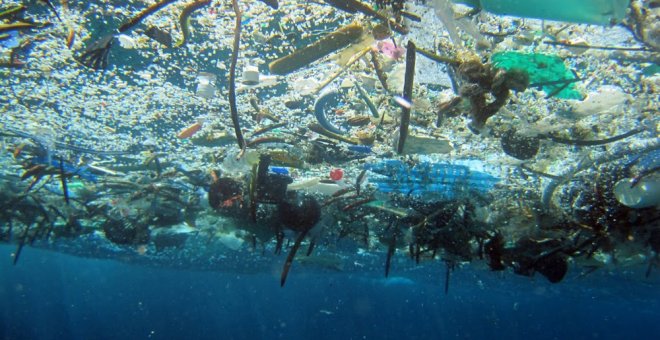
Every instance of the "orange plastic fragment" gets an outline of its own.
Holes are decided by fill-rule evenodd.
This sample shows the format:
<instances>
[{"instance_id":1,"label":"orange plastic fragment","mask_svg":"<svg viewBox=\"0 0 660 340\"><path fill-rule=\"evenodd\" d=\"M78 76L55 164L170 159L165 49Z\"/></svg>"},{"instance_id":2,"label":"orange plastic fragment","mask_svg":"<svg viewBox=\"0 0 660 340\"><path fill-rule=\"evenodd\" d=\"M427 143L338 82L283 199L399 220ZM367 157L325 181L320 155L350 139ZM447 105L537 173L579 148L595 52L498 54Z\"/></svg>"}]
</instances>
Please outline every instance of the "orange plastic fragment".
<instances>
[{"instance_id":1,"label":"orange plastic fragment","mask_svg":"<svg viewBox=\"0 0 660 340\"><path fill-rule=\"evenodd\" d=\"M198 122L195 123L187 127L182 130L177 134L177 138L182 139L190 138L192 136L202 128L202 124Z\"/></svg>"}]
</instances>

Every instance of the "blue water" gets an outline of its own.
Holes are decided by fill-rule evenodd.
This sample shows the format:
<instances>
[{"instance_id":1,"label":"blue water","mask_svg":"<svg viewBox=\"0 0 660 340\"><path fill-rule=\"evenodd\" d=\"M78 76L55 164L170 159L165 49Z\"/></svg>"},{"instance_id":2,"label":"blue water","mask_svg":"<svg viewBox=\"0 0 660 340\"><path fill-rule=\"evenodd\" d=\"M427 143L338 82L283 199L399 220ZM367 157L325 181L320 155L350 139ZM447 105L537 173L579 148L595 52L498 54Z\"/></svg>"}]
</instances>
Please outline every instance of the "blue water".
<instances>
[{"instance_id":1,"label":"blue water","mask_svg":"<svg viewBox=\"0 0 660 340\"><path fill-rule=\"evenodd\" d=\"M486 338L533 339L656 339L660 333L659 284L622 278L603 272L596 272L584 278L571 278L553 286L540 277L535 279L466 268L453 272L448 296L443 291L443 269L440 264L430 265L414 278L399 277L389 280L369 274L329 273L311 273L300 267L294 267L285 288L279 288L279 272L249 275L228 273L185 271L134 266L114 261L81 258L26 247L17 266L11 266L10 254L15 248L3 245L0 249L0 335L3 339L358 339L482 339Z\"/></svg>"}]
</instances>

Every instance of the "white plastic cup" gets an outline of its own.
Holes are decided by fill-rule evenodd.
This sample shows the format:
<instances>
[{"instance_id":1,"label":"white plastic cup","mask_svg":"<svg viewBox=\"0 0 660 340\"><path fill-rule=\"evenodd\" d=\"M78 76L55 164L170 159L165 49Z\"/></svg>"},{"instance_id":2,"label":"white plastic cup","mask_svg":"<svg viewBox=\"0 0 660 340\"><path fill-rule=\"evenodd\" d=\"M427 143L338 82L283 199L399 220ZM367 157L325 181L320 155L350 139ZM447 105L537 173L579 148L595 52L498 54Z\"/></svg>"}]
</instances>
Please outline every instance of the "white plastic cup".
<instances>
[{"instance_id":1,"label":"white plastic cup","mask_svg":"<svg viewBox=\"0 0 660 340\"><path fill-rule=\"evenodd\" d=\"M216 80L216 76L213 74L205 72L200 72L197 77L197 84L196 95L203 98L210 99L214 98L216 89L215 84Z\"/></svg>"},{"instance_id":2,"label":"white plastic cup","mask_svg":"<svg viewBox=\"0 0 660 340\"><path fill-rule=\"evenodd\" d=\"M258 67L249 65L247 66L246 66L243 72L243 83L247 85L257 85L259 82L259 72Z\"/></svg>"}]
</instances>

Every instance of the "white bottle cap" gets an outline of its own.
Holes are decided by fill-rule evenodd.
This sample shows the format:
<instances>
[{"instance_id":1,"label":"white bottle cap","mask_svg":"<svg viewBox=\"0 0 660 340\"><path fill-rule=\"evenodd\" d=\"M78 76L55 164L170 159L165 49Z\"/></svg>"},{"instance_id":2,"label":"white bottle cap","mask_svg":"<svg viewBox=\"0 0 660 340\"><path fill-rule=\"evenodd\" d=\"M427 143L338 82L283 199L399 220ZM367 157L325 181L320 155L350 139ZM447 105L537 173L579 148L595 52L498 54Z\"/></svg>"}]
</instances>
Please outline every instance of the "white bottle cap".
<instances>
[{"instance_id":1,"label":"white bottle cap","mask_svg":"<svg viewBox=\"0 0 660 340\"><path fill-rule=\"evenodd\" d=\"M259 83L259 72L258 67L249 65L247 66L246 66L243 72L243 83L247 85L255 85Z\"/></svg>"}]
</instances>

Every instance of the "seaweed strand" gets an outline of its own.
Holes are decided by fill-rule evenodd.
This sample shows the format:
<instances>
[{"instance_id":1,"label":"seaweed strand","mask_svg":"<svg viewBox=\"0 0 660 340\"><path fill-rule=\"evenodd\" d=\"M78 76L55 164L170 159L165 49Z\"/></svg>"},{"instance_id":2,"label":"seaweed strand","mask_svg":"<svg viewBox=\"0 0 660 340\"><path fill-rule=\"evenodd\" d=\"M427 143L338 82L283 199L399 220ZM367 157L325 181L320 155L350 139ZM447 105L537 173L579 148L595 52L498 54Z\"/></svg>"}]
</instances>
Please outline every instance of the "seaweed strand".
<instances>
[{"instance_id":1,"label":"seaweed strand","mask_svg":"<svg viewBox=\"0 0 660 340\"><path fill-rule=\"evenodd\" d=\"M61 184L65 203L68 205L70 204L69 199L68 187L67 184L66 177L64 169L64 163L62 159L60 157L59 162L59 167Z\"/></svg>"},{"instance_id":2,"label":"seaweed strand","mask_svg":"<svg viewBox=\"0 0 660 340\"><path fill-rule=\"evenodd\" d=\"M551 134L546 137L556 143L571 145L584 146L594 146L606 144L621 140L639 133L645 131L645 129L634 129L620 135L615 136L608 138L600 140L573 140L557 137Z\"/></svg>"},{"instance_id":3,"label":"seaweed strand","mask_svg":"<svg viewBox=\"0 0 660 340\"><path fill-rule=\"evenodd\" d=\"M357 83L355 85L359 95L363 100L366 104L369 110L374 118L380 118L380 116L376 107L364 89Z\"/></svg>"},{"instance_id":4,"label":"seaweed strand","mask_svg":"<svg viewBox=\"0 0 660 340\"><path fill-rule=\"evenodd\" d=\"M175 47L180 47L185 45L190 36L189 21L190 15L195 11L210 4L212 0L200 0L192 3L185 7L181 13L179 19L181 29L182 37L180 41L178 41Z\"/></svg>"},{"instance_id":5,"label":"seaweed strand","mask_svg":"<svg viewBox=\"0 0 660 340\"><path fill-rule=\"evenodd\" d=\"M383 71L379 61L378 62L378 57L376 51L372 49L371 50L371 60L374 67L375 72L381 84L386 92L390 92L389 88L387 84L387 76Z\"/></svg>"},{"instance_id":6,"label":"seaweed strand","mask_svg":"<svg viewBox=\"0 0 660 340\"><path fill-rule=\"evenodd\" d=\"M238 144L241 149L244 149L246 146L240 126L236 100L236 69L240 44L241 25L242 13L238 4L238 0L232 0L233 9L236 15L233 49L232 57L230 66L229 83L229 98L231 117L233 124Z\"/></svg>"},{"instance_id":7,"label":"seaweed strand","mask_svg":"<svg viewBox=\"0 0 660 340\"><path fill-rule=\"evenodd\" d=\"M649 49L644 47L632 47L610 46L589 45L583 44L573 44L564 42L556 41L545 41L542 43L549 45L569 47L575 47L587 49L611 50L620 51L634 51L649 52L653 51Z\"/></svg>"},{"instance_id":8,"label":"seaweed strand","mask_svg":"<svg viewBox=\"0 0 660 340\"><path fill-rule=\"evenodd\" d=\"M353 0L325 0L325 2L334 7L345 11L351 13L360 12L366 15L379 20L391 26L393 30L401 34L408 34L408 29L393 20L378 12L373 9L369 6L359 1Z\"/></svg>"},{"instance_id":9,"label":"seaweed strand","mask_svg":"<svg viewBox=\"0 0 660 340\"><path fill-rule=\"evenodd\" d=\"M21 4L22 5L18 5L5 9L3 9L0 13L0 19L4 19L22 12L24 12L27 8L25 5Z\"/></svg>"},{"instance_id":10,"label":"seaweed strand","mask_svg":"<svg viewBox=\"0 0 660 340\"><path fill-rule=\"evenodd\" d=\"M416 52L418 52L422 55L429 59L437 62L454 66L460 66L461 62L459 60L449 57L445 56L441 56L430 51L420 48L416 48Z\"/></svg>"},{"instance_id":11,"label":"seaweed strand","mask_svg":"<svg viewBox=\"0 0 660 340\"><path fill-rule=\"evenodd\" d=\"M118 29L119 32L122 33L130 29L138 24L145 18L177 0L163 0L152 5L148 7L121 25Z\"/></svg>"},{"instance_id":12,"label":"seaweed strand","mask_svg":"<svg viewBox=\"0 0 660 340\"><path fill-rule=\"evenodd\" d=\"M309 231L309 228L300 233L289 253L285 262L281 275L281 279L280 283L282 288L284 286L289 272L298 249Z\"/></svg>"}]
</instances>

